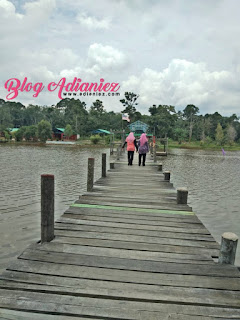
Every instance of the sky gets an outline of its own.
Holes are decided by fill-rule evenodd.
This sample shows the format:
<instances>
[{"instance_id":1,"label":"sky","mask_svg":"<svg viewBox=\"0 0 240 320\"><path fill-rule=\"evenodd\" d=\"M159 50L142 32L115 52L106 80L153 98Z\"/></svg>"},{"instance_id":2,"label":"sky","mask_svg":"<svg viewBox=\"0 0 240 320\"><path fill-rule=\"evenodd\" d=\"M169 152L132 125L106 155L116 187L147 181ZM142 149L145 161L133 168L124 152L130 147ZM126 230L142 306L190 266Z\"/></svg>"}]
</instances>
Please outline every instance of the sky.
<instances>
[{"instance_id":1,"label":"sky","mask_svg":"<svg viewBox=\"0 0 240 320\"><path fill-rule=\"evenodd\" d=\"M97 98L103 101L106 110L118 112L124 108L119 100L124 98L124 92L129 91L139 95L137 110L147 115L149 106L162 104L175 106L177 110L182 110L189 104L193 104L199 108L201 114L217 112L227 116L235 113L240 117L240 24L239 20L240 0L100 0L64 0L0 0L0 98L5 100L9 93L5 87L8 79L17 78L21 86L25 77L30 84L42 83L44 87L37 97L33 97L34 91L25 92L17 91L18 95L10 101L19 101L25 105L34 104L51 106L60 101L57 90L49 92L46 86L51 82L57 82L66 77L66 83L72 82L75 77L87 83L100 83L100 79L104 79L104 83L120 83L119 96ZM89 108L96 97L77 97L86 102Z\"/></svg>"}]
</instances>

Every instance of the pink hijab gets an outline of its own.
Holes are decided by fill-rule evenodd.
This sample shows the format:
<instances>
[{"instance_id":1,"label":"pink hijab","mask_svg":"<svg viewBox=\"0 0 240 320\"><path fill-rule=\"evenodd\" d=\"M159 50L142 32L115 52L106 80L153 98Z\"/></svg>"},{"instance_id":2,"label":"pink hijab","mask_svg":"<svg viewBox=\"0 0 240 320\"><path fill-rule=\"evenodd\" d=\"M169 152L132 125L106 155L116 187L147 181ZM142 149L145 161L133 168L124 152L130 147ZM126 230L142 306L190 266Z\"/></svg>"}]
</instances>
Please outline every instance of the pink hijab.
<instances>
[{"instance_id":1,"label":"pink hijab","mask_svg":"<svg viewBox=\"0 0 240 320\"><path fill-rule=\"evenodd\" d=\"M148 140L146 136L146 133L142 133L140 139L140 145L143 146Z\"/></svg>"},{"instance_id":2,"label":"pink hijab","mask_svg":"<svg viewBox=\"0 0 240 320\"><path fill-rule=\"evenodd\" d=\"M126 139L126 141L130 143L134 141L135 139L133 132L130 132L130 133Z\"/></svg>"}]
</instances>

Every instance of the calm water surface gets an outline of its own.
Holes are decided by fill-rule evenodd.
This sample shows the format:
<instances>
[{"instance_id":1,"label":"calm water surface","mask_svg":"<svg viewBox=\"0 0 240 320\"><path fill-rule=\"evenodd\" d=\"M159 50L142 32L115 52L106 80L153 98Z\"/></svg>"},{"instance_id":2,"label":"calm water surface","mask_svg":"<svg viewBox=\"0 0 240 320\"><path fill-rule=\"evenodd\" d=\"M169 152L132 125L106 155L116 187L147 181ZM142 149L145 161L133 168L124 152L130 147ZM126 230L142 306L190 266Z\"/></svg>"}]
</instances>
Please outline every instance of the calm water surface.
<instances>
[{"instance_id":1,"label":"calm water surface","mask_svg":"<svg viewBox=\"0 0 240 320\"><path fill-rule=\"evenodd\" d=\"M84 149L74 146L28 146L0 145L0 177L1 181L0 204L0 272L31 243L40 239L40 175L46 173L55 175L55 214L57 218L77 199L80 193L86 191L87 170L86 170L88 157L95 157L95 178L99 179L101 172L101 155L103 151L109 154L109 149ZM226 156L221 155L221 151L212 151L173 149L167 158L163 157L160 161L163 162L164 170L171 170L171 180L175 187L187 187L189 191L189 203L200 219L206 226L218 242L223 232L230 231L240 236L240 199L239 195L240 175L239 169L240 159L240 152L227 152ZM240 266L240 244L236 264Z\"/></svg>"},{"instance_id":2,"label":"calm water surface","mask_svg":"<svg viewBox=\"0 0 240 320\"><path fill-rule=\"evenodd\" d=\"M189 191L189 204L197 214L200 219L209 230L217 241L220 242L222 233L227 231L236 233L240 238L240 196L239 192L240 186L240 151L228 152L223 156L221 151L174 149L173 148L167 158L162 158L164 170L171 170L171 179L175 188L182 187L187 187ZM236 264L240 267L240 245L239 243Z\"/></svg>"},{"instance_id":3,"label":"calm water surface","mask_svg":"<svg viewBox=\"0 0 240 320\"><path fill-rule=\"evenodd\" d=\"M81 193L86 191L87 173L87 161L88 157L95 157L95 179L100 178L101 172L101 154L106 151L108 163L109 149L90 149L80 148L76 146L31 146L0 145L0 179L1 183L0 202L0 272L32 242L40 240L40 174L55 174L55 219L59 217L72 203L76 201Z\"/></svg>"}]
</instances>

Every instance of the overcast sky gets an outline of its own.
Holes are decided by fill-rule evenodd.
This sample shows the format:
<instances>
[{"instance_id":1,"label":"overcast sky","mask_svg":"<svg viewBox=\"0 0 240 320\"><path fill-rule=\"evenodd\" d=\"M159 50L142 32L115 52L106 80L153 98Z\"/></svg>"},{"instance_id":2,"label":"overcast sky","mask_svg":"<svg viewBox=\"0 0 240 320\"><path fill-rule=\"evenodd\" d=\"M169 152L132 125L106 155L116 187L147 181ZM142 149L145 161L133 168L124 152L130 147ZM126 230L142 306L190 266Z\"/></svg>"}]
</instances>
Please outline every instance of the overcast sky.
<instances>
[{"instance_id":1,"label":"overcast sky","mask_svg":"<svg viewBox=\"0 0 240 320\"><path fill-rule=\"evenodd\" d=\"M81 0L39 0L35 1L15 0L0 0L0 97L6 99L7 91L4 87L5 82L13 77L22 81L26 76L31 83L42 82L45 86L52 81L58 82L64 76L70 82L76 76L86 82L98 82L101 77L107 82L118 82L121 87L119 91L123 99L125 90L139 94L139 111L146 114L151 104L170 104L176 106L176 110L183 110L188 103L198 106L202 114L218 111L223 115L240 114L240 24L239 20L240 0ZM36 99L32 96L34 92L20 93L13 101L19 101L26 105L30 104L47 105L56 104L59 100L57 92L48 93L46 86ZM118 96L101 98L107 110L121 111L122 107ZM89 106L97 98L83 98Z\"/></svg>"}]
</instances>

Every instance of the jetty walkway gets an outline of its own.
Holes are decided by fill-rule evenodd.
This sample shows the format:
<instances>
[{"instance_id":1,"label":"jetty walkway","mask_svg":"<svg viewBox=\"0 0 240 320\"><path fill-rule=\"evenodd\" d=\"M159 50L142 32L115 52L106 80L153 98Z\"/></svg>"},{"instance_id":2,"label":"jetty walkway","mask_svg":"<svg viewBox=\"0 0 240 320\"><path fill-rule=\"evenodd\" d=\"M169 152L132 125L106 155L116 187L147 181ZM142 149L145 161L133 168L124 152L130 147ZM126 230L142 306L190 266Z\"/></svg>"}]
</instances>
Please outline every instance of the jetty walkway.
<instances>
[{"instance_id":1,"label":"jetty walkway","mask_svg":"<svg viewBox=\"0 0 240 320\"><path fill-rule=\"evenodd\" d=\"M219 254L219 245L187 204L177 204L177 193L170 181L166 180L163 172L158 170L158 166L148 159L145 167L139 167L135 161L132 167L127 165L125 157L112 165L107 175L94 184L92 192L86 192L54 223L55 238L50 242L32 244L7 269L0 277L0 319L16 320L64 320L87 319L98 320L120 319L131 320L136 319L149 320L158 319L169 320L240 319L240 273L234 265L220 265L215 261Z\"/></svg>"}]
</instances>

